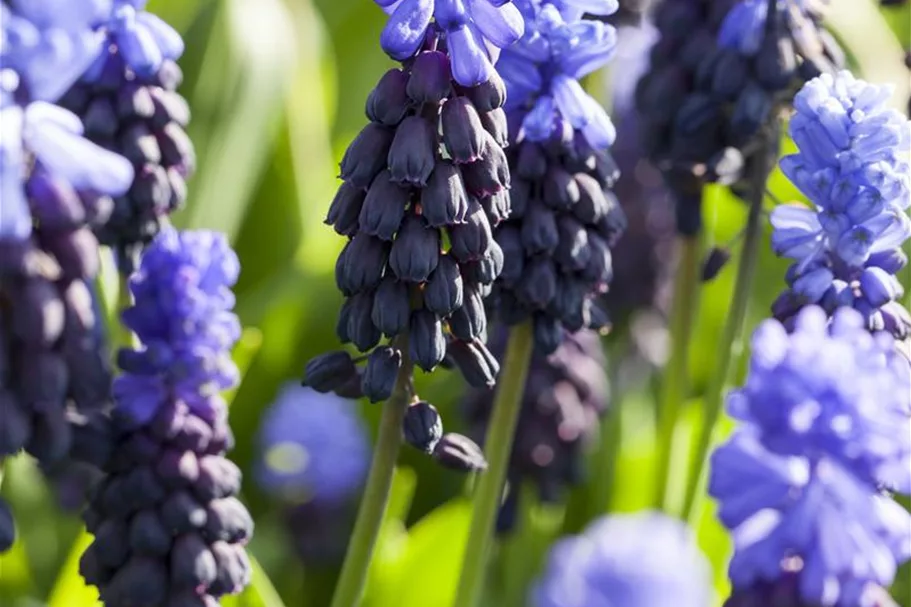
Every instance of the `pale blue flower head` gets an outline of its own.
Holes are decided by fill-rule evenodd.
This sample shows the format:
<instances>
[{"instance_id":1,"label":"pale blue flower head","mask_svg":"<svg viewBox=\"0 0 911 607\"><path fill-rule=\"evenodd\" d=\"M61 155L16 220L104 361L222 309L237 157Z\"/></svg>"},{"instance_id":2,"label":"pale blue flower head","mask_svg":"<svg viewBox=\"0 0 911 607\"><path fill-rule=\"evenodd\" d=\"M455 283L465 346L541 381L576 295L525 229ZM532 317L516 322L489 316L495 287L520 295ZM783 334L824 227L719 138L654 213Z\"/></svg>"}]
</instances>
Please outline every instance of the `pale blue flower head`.
<instances>
[{"instance_id":1,"label":"pale blue flower head","mask_svg":"<svg viewBox=\"0 0 911 607\"><path fill-rule=\"evenodd\" d=\"M488 81L494 71L493 65L500 50L517 41L523 35L524 25L520 11L508 0L374 0L391 16L381 35L380 42L384 51L394 59L402 62L415 55L425 43L429 28L436 27L445 34L445 42L449 52L453 78L462 86L475 86Z\"/></svg>"},{"instance_id":2,"label":"pale blue flower head","mask_svg":"<svg viewBox=\"0 0 911 607\"><path fill-rule=\"evenodd\" d=\"M911 374L907 360L897 352L893 338L884 333L873 335L866 330L861 314L850 308L839 309L830 323L822 309L811 305L800 312L790 334L776 320L767 320L754 332L749 373L745 385L728 397L728 411L736 419L747 422L756 428L758 438L768 450L783 455L833 459L865 482L911 493Z\"/></svg>"},{"instance_id":3,"label":"pale blue flower head","mask_svg":"<svg viewBox=\"0 0 911 607\"><path fill-rule=\"evenodd\" d=\"M755 55L759 50L766 33L770 0L741 0L728 11L720 27L718 35L719 46L736 49L741 53L748 56ZM807 13L808 5L807 0L773 0L780 18L794 23L789 29L792 35L800 39L806 26L808 17Z\"/></svg>"},{"instance_id":4,"label":"pale blue flower head","mask_svg":"<svg viewBox=\"0 0 911 607\"><path fill-rule=\"evenodd\" d=\"M532 603L535 607L590 607L599 606L622 607L704 607L712 604L711 570L707 561L697 545L695 536L684 523L660 513L643 513L606 516L594 522L580 535L560 540L551 550L543 573L533 590Z\"/></svg>"},{"instance_id":5,"label":"pale blue flower head","mask_svg":"<svg viewBox=\"0 0 911 607\"><path fill-rule=\"evenodd\" d=\"M735 549L728 573L735 590L747 590L760 581L773 582L786 575L798 575L800 597L806 604L821 607L877 607L875 589L890 586L894 579L898 565L911 556L911 516L896 502L856 476L840 462L828 457L787 456L767 451L757 428L747 425L713 453L709 492L719 503L719 519L731 530Z\"/></svg>"},{"instance_id":6,"label":"pale blue flower head","mask_svg":"<svg viewBox=\"0 0 911 607\"><path fill-rule=\"evenodd\" d=\"M365 425L359 416L357 403L331 394L323 394L296 384L288 384L282 387L274 403L265 413L259 433L260 458L257 464L256 477L263 489L288 500L299 502L315 502L326 505L338 504L351 497L359 491L365 478L370 460L370 445Z\"/></svg>"},{"instance_id":7,"label":"pale blue flower head","mask_svg":"<svg viewBox=\"0 0 911 607\"><path fill-rule=\"evenodd\" d=\"M534 141L545 141L555 132L562 131L564 123L582 132L591 146L596 149L607 149L615 140L615 129L604 109L582 89L579 79L605 65L613 54L616 46L616 32L614 28L600 21L582 20L567 20L556 5L547 3L525 2L522 7L526 20L526 34L516 45L504 50L497 64L497 69L503 78L507 88L506 111L520 117L524 138ZM601 2L605 10L617 3Z\"/></svg>"},{"instance_id":8,"label":"pale blue flower head","mask_svg":"<svg viewBox=\"0 0 911 607\"><path fill-rule=\"evenodd\" d=\"M114 0L114 8L106 27L110 41L115 45L124 62L132 71L141 76L146 76L156 73L164 61L178 59L184 51L183 40L176 30L157 16L144 10L148 0Z\"/></svg>"}]
</instances>

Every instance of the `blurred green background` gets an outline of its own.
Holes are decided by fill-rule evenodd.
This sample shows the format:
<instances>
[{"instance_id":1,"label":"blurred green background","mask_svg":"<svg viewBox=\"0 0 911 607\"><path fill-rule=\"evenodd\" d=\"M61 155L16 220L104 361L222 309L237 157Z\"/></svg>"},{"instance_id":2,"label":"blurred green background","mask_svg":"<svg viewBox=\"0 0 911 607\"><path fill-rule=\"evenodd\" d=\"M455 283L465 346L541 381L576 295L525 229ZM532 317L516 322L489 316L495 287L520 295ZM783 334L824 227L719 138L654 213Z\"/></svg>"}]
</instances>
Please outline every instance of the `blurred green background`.
<instances>
[{"instance_id":1,"label":"blurred green background","mask_svg":"<svg viewBox=\"0 0 911 607\"><path fill-rule=\"evenodd\" d=\"M148 6L184 34L188 48L181 62L186 76L181 91L191 104L194 118L189 129L200 159L187 207L174 218L178 227L204 227L227 232L242 261L237 311L246 330L235 356L245 376L232 401L231 418L238 442L231 457L248 472L254 459L257 421L283 382L299 378L307 358L337 346L333 325L341 297L334 287L333 265L344 240L321 223L334 193L340 155L365 122L363 102L379 76L392 64L377 47L385 15L369 0L152 0ZM465 477L439 468L428 458L406 451L401 457L392 506L371 575L365 606L450 607L468 526ZM11 552L0 557L0 606L5 607L87 607L96 605L95 591L84 587L76 570L79 553L89 540L76 520L61 513L41 476L29 460L21 456L8 465L2 492L18 514L20 540ZM274 504L249 481L243 492L258 527L251 549L260 564L252 588L239 597L224 600L225 607L321 607L327 604L336 573L333 568L305 569L295 560ZM874 82L895 82L905 93L895 96L898 108L907 103L908 74L901 62L902 48L911 45L911 13L908 8L880 12L873 0L833 0L832 24L858 72ZM630 388L614 399L622 420L618 470L610 497L610 509L628 511L648 507L652 497L654 377L620 382ZM502 605L532 578L545 549L564 525L562 508L534 507L524 514L524 532L499 547L486 604ZM718 353L716 347L733 286L735 260L703 290L691 353L693 388L681 434L698 424L700 396ZM718 187L709 194L707 241L726 243L738 233L747 214L743 204ZM418 377L419 393L439 407L449 430L459 431L458 399L464 387L457 375L443 371ZM749 327L762 319L782 285L786 264L764 251L750 309ZM716 567L719 597L726 591L724 568L731 547L709 510L699 530L700 541ZM570 501L575 507L586 496L601 496L599 452L592 451L588 486L580 487ZM777 173L769 187L780 200L800 199L800 195ZM608 343L615 359L624 355L624 328L620 326ZM364 405L362 412L374 428L380 409ZM900 582L911 585L907 568ZM581 520L567 522L568 529L580 526Z\"/></svg>"}]
</instances>

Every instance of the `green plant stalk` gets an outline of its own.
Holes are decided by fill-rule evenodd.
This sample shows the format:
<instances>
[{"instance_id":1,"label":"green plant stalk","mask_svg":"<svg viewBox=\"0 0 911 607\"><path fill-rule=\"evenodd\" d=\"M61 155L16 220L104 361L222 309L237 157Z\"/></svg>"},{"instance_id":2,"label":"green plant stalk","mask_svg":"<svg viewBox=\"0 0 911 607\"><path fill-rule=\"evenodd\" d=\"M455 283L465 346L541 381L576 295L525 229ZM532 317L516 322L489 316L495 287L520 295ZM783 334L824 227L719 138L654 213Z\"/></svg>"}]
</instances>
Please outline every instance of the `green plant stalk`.
<instances>
[{"instance_id":1,"label":"green plant stalk","mask_svg":"<svg viewBox=\"0 0 911 607\"><path fill-rule=\"evenodd\" d=\"M675 283L672 305L671 334L671 352L665 373L658 413L657 469L656 474L657 485L654 506L669 512L668 491L674 450L675 434L684 401L689 389L689 344L697 307L700 281L701 249L699 236L680 238L678 242L680 253L680 265Z\"/></svg>"},{"instance_id":2,"label":"green plant stalk","mask_svg":"<svg viewBox=\"0 0 911 607\"><path fill-rule=\"evenodd\" d=\"M381 529L384 516L389 501L396 462L402 441L402 426L406 409L413 395L411 386L413 366L408 354L407 339L400 335L395 344L402 351L403 359L392 395L384 405L379 427L379 432L366 485L348 548L332 601L331 607L355 607L360 604L366 583L369 568Z\"/></svg>"},{"instance_id":3,"label":"green plant stalk","mask_svg":"<svg viewBox=\"0 0 911 607\"><path fill-rule=\"evenodd\" d=\"M500 505L502 492L530 362L534 346L532 324L528 321L513 328L510 333L504 364L499 377L495 401L485 440L485 453L489 468L480 476L473 500L473 513L455 604L459 607L474 607L479 601L484 585L484 575L488 563L495 518Z\"/></svg>"},{"instance_id":4,"label":"green plant stalk","mask_svg":"<svg viewBox=\"0 0 911 607\"><path fill-rule=\"evenodd\" d=\"M762 234L762 210L765 187L771 168L757 163L751 186L752 194L747 222L731 305L718 348L716 362L704 400L704 418L694 451L691 457L687 485L681 517L697 526L702 515L699 498L705 491L707 480L707 457L714 439L722 408L724 391L733 361L736 357L733 351L735 344L742 339L751 288L753 284L759 255L758 247Z\"/></svg>"}]
</instances>

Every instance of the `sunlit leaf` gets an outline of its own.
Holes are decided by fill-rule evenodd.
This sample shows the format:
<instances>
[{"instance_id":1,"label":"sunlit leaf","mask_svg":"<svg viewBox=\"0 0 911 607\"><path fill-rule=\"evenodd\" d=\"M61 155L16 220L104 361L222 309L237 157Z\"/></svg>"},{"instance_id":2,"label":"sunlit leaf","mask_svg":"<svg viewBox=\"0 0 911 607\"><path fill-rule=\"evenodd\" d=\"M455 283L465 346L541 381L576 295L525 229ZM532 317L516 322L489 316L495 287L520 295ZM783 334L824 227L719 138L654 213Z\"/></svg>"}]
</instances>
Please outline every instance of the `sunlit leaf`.
<instances>
[{"instance_id":1,"label":"sunlit leaf","mask_svg":"<svg viewBox=\"0 0 911 607\"><path fill-rule=\"evenodd\" d=\"M87 585L79 572L79 560L84 551L94 540L88 532L83 531L73 544L55 583L48 600L48 607L100 607L101 603L98 599L98 592L95 587Z\"/></svg>"}]
</instances>

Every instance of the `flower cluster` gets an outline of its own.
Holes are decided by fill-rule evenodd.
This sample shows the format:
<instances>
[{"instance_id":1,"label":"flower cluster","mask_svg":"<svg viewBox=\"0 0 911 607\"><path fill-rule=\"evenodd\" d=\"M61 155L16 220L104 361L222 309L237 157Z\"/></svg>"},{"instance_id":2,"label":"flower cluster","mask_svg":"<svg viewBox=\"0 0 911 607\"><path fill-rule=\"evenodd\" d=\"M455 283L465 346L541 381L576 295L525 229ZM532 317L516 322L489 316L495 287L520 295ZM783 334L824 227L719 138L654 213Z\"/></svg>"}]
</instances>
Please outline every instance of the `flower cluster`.
<instances>
[{"instance_id":1,"label":"flower cluster","mask_svg":"<svg viewBox=\"0 0 911 607\"><path fill-rule=\"evenodd\" d=\"M808 83L795 99L796 112L791 122L791 134L800 151L781 160L781 169L809 198L814 208L786 205L777 207L772 214L774 252L795 260L786 277L790 288L781 295L773 307L776 318L785 321L804 305L819 304L831 314L837 307L850 306L862 313L870 330L887 330L901 340L911 332L911 316L897 301L904 292L896 275L908 262L900 247L911 235L911 220L906 214L911 202L911 162L906 151L911 147L911 123L897 111L887 108L891 88L869 84L841 71L837 76L824 75Z\"/></svg>"},{"instance_id":2,"label":"flower cluster","mask_svg":"<svg viewBox=\"0 0 911 607\"><path fill-rule=\"evenodd\" d=\"M227 422L227 407L219 392L237 384L238 375L229 350L239 336L239 321L231 312L235 300L230 288L238 277L239 261L222 236L207 232L178 232L168 229L159 234L146 251L129 284L135 303L123 313L123 323L139 337L141 347L119 351L118 362L123 371L114 383L115 406L112 417L112 453L105 464L106 479L98 487L85 514L86 527L96 537L81 559L80 570L88 582L97 586L107 607L147 604L212 604L215 597L237 592L249 581L250 569L244 547L252 531L252 520L237 496L241 477L239 469L224 456L234 440Z\"/></svg>"},{"instance_id":3,"label":"flower cluster","mask_svg":"<svg viewBox=\"0 0 911 607\"><path fill-rule=\"evenodd\" d=\"M349 342L368 355L355 361L347 352L330 352L309 362L306 373L306 384L320 392L332 392L345 397L366 396L372 401L389 399L402 372L415 365L428 372L445 362L459 368L472 385L492 386L500 367L485 345L487 320L484 302L503 266L504 253L493 238L492 227L508 216L510 175L503 147L506 143L505 89L495 71L485 82L466 89L453 80L455 64L447 47L453 40L431 27L419 52L401 67L386 72L366 101L369 123L350 145L341 162L342 184L330 208L327 222L349 239L336 264L336 284L345 296L336 331L343 344ZM420 447L444 457L433 440ZM388 344L380 344L383 334L389 338ZM367 360L363 371L355 363Z\"/></svg>"},{"instance_id":4,"label":"flower cluster","mask_svg":"<svg viewBox=\"0 0 911 607\"><path fill-rule=\"evenodd\" d=\"M526 34L519 43L503 52L497 66L506 83L511 145L507 155L514 178L510 194L512 211L509 219L497 226L493 234L506 259L495 289L494 309L507 324L533 320L537 350L546 355L558 348L563 332L605 326L607 317L596 298L606 290L612 274L610 248L626 222L615 196L608 190L617 177L617 167L607 150L614 138L614 128L603 109L582 88L578 79L603 65L612 55L616 38L614 29L599 21L565 19L556 5L531 2L522 5L526 21Z\"/></svg>"},{"instance_id":5,"label":"flower cluster","mask_svg":"<svg viewBox=\"0 0 911 607\"><path fill-rule=\"evenodd\" d=\"M751 363L746 385L729 396L729 413L743 424L732 438L713 454L709 493L719 501L719 518L732 531L736 550L729 569L737 600L746 603L748 596L774 596L796 586L801 602L822 607L873 606L872 598L891 584L898 564L911 557L911 516L884 491L911 492L911 369L887 333L870 334L860 313L847 307L838 311L830 322L823 310L813 305L798 313L791 335L775 320L766 320L753 335Z\"/></svg>"},{"instance_id":6,"label":"flower cluster","mask_svg":"<svg viewBox=\"0 0 911 607\"><path fill-rule=\"evenodd\" d=\"M53 104L92 62L104 43L94 25L110 11L110 3L82 0L63 3L19 0L0 4L0 416L5 430L0 433L0 458L25 448L47 470L70 453L76 430L71 416L104 408L109 398L110 372L90 282L98 270L98 249L92 228L105 221L112 207L111 197L125 193L133 178L133 169L126 160L83 139L83 125L75 115Z\"/></svg>"},{"instance_id":7,"label":"flower cluster","mask_svg":"<svg viewBox=\"0 0 911 607\"><path fill-rule=\"evenodd\" d=\"M798 85L822 73L832 72L844 63L843 54L835 41L821 26L816 4L791 0L689 0L663 3L656 12L656 24L662 36L652 51L650 72L640 81L636 102L643 115L641 139L650 158L663 172L676 199L678 231L684 235L695 235L701 228L701 185L707 181L739 186L754 163L768 163L768 155L777 153L777 138L766 128L775 123L775 104L789 101Z\"/></svg>"},{"instance_id":8,"label":"flower cluster","mask_svg":"<svg viewBox=\"0 0 911 607\"><path fill-rule=\"evenodd\" d=\"M518 489L526 480L536 484L541 501L556 502L563 498L564 486L576 484L580 480L586 443L592 440L598 432L598 421L608 408L609 388L605 374L606 362L599 336L593 331L581 331L574 334L566 333L560 346L550 355L537 355L533 359L529 370L507 476L514 490L509 492L498 522L499 529L504 532L511 527L517 505ZM467 395L463 406L474 437L483 439L492 409L494 391L489 389L477 389ZM499 357L505 349L507 331L500 331L491 346Z\"/></svg>"},{"instance_id":9,"label":"flower cluster","mask_svg":"<svg viewBox=\"0 0 911 607\"><path fill-rule=\"evenodd\" d=\"M637 514L607 516L592 523L581 535L561 540L552 548L543 574L533 591L531 603L535 607L577 607L603 605L614 607L703 607L712 604L711 575L709 564L697 546L696 539L685 524L657 513L646 512Z\"/></svg>"},{"instance_id":10,"label":"flower cluster","mask_svg":"<svg viewBox=\"0 0 911 607\"><path fill-rule=\"evenodd\" d=\"M374 0L391 16L382 33L380 41L384 51L397 61L405 61L415 56L424 45L427 35L438 29L445 37L450 56L452 77L460 86L473 87L486 82L496 74L493 66L500 50L517 41L523 34L523 19L517 8L508 0L386 0Z\"/></svg>"},{"instance_id":11,"label":"flower cluster","mask_svg":"<svg viewBox=\"0 0 911 607\"><path fill-rule=\"evenodd\" d=\"M186 196L186 181L195 166L193 147L184 129L190 119L187 102L175 91L183 76L176 62L183 50L183 43L177 32L157 17L142 10L146 0L115 0L111 17L98 28L105 36L105 47L91 67L61 99L59 104L80 116L91 141L128 159L134 169L135 176L128 191L115 198L110 217L95 230L99 241L114 248L121 272L130 274L143 245L156 235L165 216L181 206Z\"/></svg>"}]
</instances>

